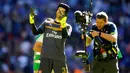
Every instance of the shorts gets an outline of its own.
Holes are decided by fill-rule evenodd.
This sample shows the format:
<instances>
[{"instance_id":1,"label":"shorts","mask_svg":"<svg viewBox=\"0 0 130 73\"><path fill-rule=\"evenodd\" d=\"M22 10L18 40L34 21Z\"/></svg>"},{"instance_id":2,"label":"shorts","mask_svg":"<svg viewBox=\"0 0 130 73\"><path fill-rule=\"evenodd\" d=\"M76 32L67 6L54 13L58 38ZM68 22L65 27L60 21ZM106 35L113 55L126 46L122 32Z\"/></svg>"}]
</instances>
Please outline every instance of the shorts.
<instances>
[{"instance_id":1,"label":"shorts","mask_svg":"<svg viewBox=\"0 0 130 73\"><path fill-rule=\"evenodd\" d=\"M94 60L94 62L92 68L92 73L105 73L103 72L108 73L119 73L118 62L118 60L116 59L112 59L114 60L106 61L100 61Z\"/></svg>"},{"instance_id":2,"label":"shorts","mask_svg":"<svg viewBox=\"0 0 130 73\"><path fill-rule=\"evenodd\" d=\"M51 73L52 69L53 69L55 73L68 73L68 69L66 64L65 61L62 61L50 59L46 58L42 58L41 60L40 69L42 72L43 73Z\"/></svg>"}]
</instances>

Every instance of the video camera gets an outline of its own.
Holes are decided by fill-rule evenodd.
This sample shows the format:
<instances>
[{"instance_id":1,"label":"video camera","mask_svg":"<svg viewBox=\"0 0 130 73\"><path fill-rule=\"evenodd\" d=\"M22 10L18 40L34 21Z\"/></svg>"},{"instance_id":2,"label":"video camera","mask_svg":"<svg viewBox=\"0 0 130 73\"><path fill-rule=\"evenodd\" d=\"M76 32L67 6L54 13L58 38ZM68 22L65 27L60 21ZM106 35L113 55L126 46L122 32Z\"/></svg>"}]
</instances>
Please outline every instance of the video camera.
<instances>
[{"instance_id":1,"label":"video camera","mask_svg":"<svg viewBox=\"0 0 130 73\"><path fill-rule=\"evenodd\" d=\"M92 13L88 12L90 11L84 11L82 12L78 10L74 12L76 23L78 23L82 25L83 24L84 25L88 25L91 21Z\"/></svg>"},{"instance_id":2,"label":"video camera","mask_svg":"<svg viewBox=\"0 0 130 73\"><path fill-rule=\"evenodd\" d=\"M92 13L88 11L84 11L82 12L78 10L74 12L75 18L75 22L79 24L81 26L80 30L82 33L84 37L83 41L84 43L84 50L77 50L75 56L82 59L82 63L84 63L85 67L84 66L85 70L85 71L89 72L90 70L90 65L88 61L88 57L90 56L90 52L89 54L86 50L87 45L86 47L86 30L89 23L90 25L92 14Z\"/></svg>"},{"instance_id":3,"label":"video camera","mask_svg":"<svg viewBox=\"0 0 130 73\"><path fill-rule=\"evenodd\" d=\"M86 37L86 29L87 29L88 24L90 24L91 21L92 13L90 13L89 11L84 11L82 12L78 10L74 12L74 15L75 15L75 21L76 21L76 23L80 24L81 27L80 27L80 30L84 36L84 37ZM82 51L79 51L80 50L76 51L76 56L79 56L80 58L85 59L86 58L87 60L88 56L89 56L89 53L87 53L85 50L83 53ZM84 41L84 50L86 49L86 45L85 44L86 44L86 38L84 38L83 42ZM86 57L84 58L84 57ZM83 61L83 62L85 62Z\"/></svg>"},{"instance_id":4,"label":"video camera","mask_svg":"<svg viewBox=\"0 0 130 73\"><path fill-rule=\"evenodd\" d=\"M86 46L87 48L86 43L86 30L88 26L88 24L90 24L92 16L94 15L91 13L92 9L92 0L90 0L90 10L88 11L84 11L82 12L78 10L74 12L75 18L75 22L79 24L81 27L79 30L81 31L83 36L84 36L83 43L84 41L84 50L77 50L75 56L81 58L82 60L83 65L84 63L84 67L86 72L90 72L90 65L88 61L88 57L91 55L86 51Z\"/></svg>"}]
</instances>

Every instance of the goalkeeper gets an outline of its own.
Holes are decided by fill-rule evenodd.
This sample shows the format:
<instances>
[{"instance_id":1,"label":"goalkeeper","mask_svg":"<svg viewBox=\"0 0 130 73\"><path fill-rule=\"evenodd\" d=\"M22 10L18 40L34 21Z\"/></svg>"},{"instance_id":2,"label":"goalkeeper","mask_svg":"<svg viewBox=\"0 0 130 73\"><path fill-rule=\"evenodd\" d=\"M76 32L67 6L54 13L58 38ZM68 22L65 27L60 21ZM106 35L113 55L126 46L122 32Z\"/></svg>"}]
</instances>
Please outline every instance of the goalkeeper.
<instances>
[{"instance_id":1,"label":"goalkeeper","mask_svg":"<svg viewBox=\"0 0 130 73\"><path fill-rule=\"evenodd\" d=\"M56 18L54 18L56 19L48 18L37 28L35 25L35 23L34 18L35 14L32 8L31 11L29 15L29 19L32 29L33 34L36 35L44 33L43 46L41 50L41 57L40 61L41 61L40 65L40 69L42 72L43 73L51 73L52 69L54 69L54 72L57 73L68 73L68 70L66 64L66 60L64 52L65 42L68 36L70 36L72 29L71 25L67 24L66 21L68 16L68 12L70 8L69 7L67 4L62 3L61 2L58 6L56 13ZM44 46L44 50L43 48Z\"/></svg>"}]
</instances>

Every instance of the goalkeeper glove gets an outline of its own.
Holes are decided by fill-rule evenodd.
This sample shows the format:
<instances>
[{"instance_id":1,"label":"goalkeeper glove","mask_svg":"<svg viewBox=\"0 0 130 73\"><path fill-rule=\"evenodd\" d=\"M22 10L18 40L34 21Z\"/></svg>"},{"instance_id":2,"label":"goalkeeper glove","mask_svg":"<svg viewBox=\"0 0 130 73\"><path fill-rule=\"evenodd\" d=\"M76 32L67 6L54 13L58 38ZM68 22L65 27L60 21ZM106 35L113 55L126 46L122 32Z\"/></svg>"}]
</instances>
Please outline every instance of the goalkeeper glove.
<instances>
[{"instance_id":1,"label":"goalkeeper glove","mask_svg":"<svg viewBox=\"0 0 130 73\"><path fill-rule=\"evenodd\" d=\"M30 24L34 24L35 22L34 17L36 16L34 15L38 15L34 12L35 8L31 7L29 15L29 20Z\"/></svg>"},{"instance_id":2,"label":"goalkeeper glove","mask_svg":"<svg viewBox=\"0 0 130 73\"><path fill-rule=\"evenodd\" d=\"M65 28L66 26L66 24L67 16L66 16L62 18L60 22L61 24L61 28Z\"/></svg>"}]
</instances>

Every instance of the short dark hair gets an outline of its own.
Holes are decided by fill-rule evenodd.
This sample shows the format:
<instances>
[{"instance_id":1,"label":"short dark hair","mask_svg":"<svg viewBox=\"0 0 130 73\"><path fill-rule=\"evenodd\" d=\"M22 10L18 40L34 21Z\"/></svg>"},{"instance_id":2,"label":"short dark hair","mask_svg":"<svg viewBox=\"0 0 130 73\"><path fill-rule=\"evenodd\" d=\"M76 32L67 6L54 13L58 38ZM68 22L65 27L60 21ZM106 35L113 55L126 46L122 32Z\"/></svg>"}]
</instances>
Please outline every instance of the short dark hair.
<instances>
[{"instance_id":1,"label":"short dark hair","mask_svg":"<svg viewBox=\"0 0 130 73\"><path fill-rule=\"evenodd\" d=\"M97 12L96 18L103 19L105 21L109 20L108 19L108 15L104 12L99 12L98 14Z\"/></svg>"},{"instance_id":2,"label":"short dark hair","mask_svg":"<svg viewBox=\"0 0 130 73\"><path fill-rule=\"evenodd\" d=\"M70 8L69 5L68 5L64 3L60 3L58 6L58 8L61 7L65 9L65 13L68 14Z\"/></svg>"}]
</instances>

